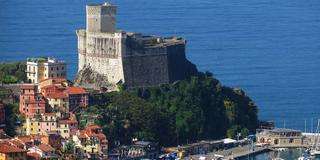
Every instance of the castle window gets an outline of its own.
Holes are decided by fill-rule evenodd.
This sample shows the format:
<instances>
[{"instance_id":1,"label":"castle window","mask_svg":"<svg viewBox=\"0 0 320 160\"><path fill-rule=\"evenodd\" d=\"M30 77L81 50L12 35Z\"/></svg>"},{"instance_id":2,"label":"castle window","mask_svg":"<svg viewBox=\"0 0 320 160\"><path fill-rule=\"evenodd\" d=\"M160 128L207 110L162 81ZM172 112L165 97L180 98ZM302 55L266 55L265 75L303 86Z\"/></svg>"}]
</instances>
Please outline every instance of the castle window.
<instances>
[{"instance_id":1,"label":"castle window","mask_svg":"<svg viewBox=\"0 0 320 160\"><path fill-rule=\"evenodd\" d=\"M59 70L58 66L56 69Z\"/></svg>"}]
</instances>

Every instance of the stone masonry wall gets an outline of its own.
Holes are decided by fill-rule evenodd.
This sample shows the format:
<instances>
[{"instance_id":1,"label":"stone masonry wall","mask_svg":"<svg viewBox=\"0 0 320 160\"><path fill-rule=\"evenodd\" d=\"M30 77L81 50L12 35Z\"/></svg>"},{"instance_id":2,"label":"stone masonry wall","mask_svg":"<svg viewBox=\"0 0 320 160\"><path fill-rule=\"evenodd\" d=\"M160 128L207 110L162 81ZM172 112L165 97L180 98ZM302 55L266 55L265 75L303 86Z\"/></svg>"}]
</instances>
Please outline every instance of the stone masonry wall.
<instances>
[{"instance_id":1,"label":"stone masonry wall","mask_svg":"<svg viewBox=\"0 0 320 160\"><path fill-rule=\"evenodd\" d=\"M168 64L167 55L161 54L157 54L159 55L136 56L132 56L123 58L124 74L125 83L129 88L136 87L144 87L153 86L161 84L169 83Z\"/></svg>"}]
</instances>

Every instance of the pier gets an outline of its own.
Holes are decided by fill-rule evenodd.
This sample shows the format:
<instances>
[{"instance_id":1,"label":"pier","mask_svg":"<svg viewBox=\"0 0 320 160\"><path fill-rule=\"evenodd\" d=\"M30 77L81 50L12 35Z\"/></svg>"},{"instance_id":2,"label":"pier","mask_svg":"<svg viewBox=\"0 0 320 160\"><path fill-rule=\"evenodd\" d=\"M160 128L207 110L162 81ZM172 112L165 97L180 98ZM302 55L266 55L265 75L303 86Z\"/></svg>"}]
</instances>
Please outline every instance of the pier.
<instances>
[{"instance_id":1,"label":"pier","mask_svg":"<svg viewBox=\"0 0 320 160\"><path fill-rule=\"evenodd\" d=\"M251 145L244 145L246 146L242 146L234 147L229 149L216 151L216 152L209 153L205 155L193 155L187 158L190 159L211 159L216 159L218 158L226 160L232 159L236 159L249 156L267 152L274 150L268 147L254 147L253 149Z\"/></svg>"}]
</instances>

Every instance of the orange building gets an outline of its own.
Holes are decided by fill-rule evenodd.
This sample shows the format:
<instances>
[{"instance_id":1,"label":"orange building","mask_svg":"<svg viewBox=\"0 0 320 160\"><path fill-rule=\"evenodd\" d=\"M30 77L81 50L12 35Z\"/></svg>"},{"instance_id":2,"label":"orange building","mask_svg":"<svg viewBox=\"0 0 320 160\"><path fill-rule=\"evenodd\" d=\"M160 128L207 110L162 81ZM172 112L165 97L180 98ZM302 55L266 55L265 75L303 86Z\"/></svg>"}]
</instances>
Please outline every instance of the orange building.
<instances>
[{"instance_id":1,"label":"orange building","mask_svg":"<svg viewBox=\"0 0 320 160\"><path fill-rule=\"evenodd\" d=\"M57 85L53 84L54 85L49 85L42 88L41 87L41 92L46 99L47 99L48 103L51 108L52 109L57 111L58 110L64 112L69 112L69 101L67 93L65 93L65 86L61 85Z\"/></svg>"},{"instance_id":2,"label":"orange building","mask_svg":"<svg viewBox=\"0 0 320 160\"><path fill-rule=\"evenodd\" d=\"M37 85L31 84L22 84L20 87L21 91L20 98L19 110L21 114L25 115L26 117L31 118L35 116L33 115L45 113L45 110L46 102L43 96L39 93L38 94Z\"/></svg>"},{"instance_id":3,"label":"orange building","mask_svg":"<svg viewBox=\"0 0 320 160\"><path fill-rule=\"evenodd\" d=\"M16 146L5 143L0 143L0 160L26 160L27 158L27 150L22 149L17 147Z\"/></svg>"},{"instance_id":4,"label":"orange building","mask_svg":"<svg viewBox=\"0 0 320 160\"><path fill-rule=\"evenodd\" d=\"M62 107L69 110L65 112L74 111L80 108L86 107L88 104L88 94L83 88L70 86L69 85L68 81L64 79L48 79L43 81L42 80L40 88L41 92L48 101L48 102L52 108L61 107ZM61 105L65 105L66 106L61 106Z\"/></svg>"}]
</instances>

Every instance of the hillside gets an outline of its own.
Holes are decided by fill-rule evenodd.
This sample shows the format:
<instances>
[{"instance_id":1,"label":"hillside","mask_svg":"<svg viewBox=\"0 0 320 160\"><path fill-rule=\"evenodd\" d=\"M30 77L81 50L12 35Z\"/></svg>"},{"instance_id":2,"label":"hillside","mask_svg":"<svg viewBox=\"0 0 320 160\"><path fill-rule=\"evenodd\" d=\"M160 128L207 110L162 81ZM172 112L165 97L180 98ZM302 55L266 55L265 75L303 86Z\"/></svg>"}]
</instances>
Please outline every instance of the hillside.
<instances>
[{"instance_id":1,"label":"hillside","mask_svg":"<svg viewBox=\"0 0 320 160\"><path fill-rule=\"evenodd\" d=\"M234 138L237 133L242 133L242 136L246 136L250 132L254 132L258 122L257 111L257 107L251 99L241 90L222 86L220 82L213 77L211 73L201 73L188 79L180 81L173 84L162 85L158 87L153 87L145 89L137 89L128 91L122 88L120 92L116 92L94 95L91 98L91 102L98 102L78 115L81 121L82 125L93 120L94 122L104 127L104 131L110 141L113 142L119 141L124 144L130 143L132 138L157 141L164 146L188 143L204 139L214 139L221 138L226 136Z\"/></svg>"}]
</instances>

